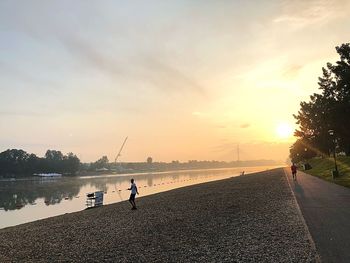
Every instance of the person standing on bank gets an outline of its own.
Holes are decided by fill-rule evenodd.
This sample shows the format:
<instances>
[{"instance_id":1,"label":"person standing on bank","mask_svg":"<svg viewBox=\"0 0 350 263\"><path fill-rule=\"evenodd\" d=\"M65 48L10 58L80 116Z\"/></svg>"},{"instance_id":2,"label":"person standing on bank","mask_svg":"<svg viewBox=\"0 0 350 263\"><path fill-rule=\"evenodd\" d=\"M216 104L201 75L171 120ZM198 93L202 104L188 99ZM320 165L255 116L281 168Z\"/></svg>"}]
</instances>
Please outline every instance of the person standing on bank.
<instances>
[{"instance_id":1,"label":"person standing on bank","mask_svg":"<svg viewBox=\"0 0 350 263\"><path fill-rule=\"evenodd\" d=\"M293 178L293 180L296 180L297 168L297 167L294 162L291 167L292 174Z\"/></svg>"},{"instance_id":2,"label":"person standing on bank","mask_svg":"<svg viewBox=\"0 0 350 263\"><path fill-rule=\"evenodd\" d=\"M139 194L138 191L137 187L134 181L134 179L131 179L131 187L127 189L130 190L131 190L130 199L129 197L129 202L130 202L132 206L132 210L138 209L136 207L135 198L136 194Z\"/></svg>"}]
</instances>

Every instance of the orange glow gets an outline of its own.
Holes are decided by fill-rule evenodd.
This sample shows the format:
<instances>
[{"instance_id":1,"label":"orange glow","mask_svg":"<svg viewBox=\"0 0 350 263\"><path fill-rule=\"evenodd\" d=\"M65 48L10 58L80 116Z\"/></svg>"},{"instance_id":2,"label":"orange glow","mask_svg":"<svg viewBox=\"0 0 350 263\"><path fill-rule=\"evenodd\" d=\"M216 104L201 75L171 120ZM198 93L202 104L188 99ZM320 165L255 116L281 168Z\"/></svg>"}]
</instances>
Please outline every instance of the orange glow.
<instances>
[{"instance_id":1,"label":"orange glow","mask_svg":"<svg viewBox=\"0 0 350 263\"><path fill-rule=\"evenodd\" d=\"M284 139L291 137L293 133L293 129L291 125L287 123L279 123L276 128L276 134L277 134L279 138Z\"/></svg>"}]
</instances>

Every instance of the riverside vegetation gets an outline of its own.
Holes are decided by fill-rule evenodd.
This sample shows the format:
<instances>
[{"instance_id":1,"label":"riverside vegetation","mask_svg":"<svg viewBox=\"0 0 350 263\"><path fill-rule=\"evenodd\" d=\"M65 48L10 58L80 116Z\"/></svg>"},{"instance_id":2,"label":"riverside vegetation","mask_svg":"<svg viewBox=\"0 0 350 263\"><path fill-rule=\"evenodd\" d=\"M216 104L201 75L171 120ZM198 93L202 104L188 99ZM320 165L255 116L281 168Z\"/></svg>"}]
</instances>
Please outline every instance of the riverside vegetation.
<instances>
[{"instance_id":1,"label":"riverside vegetation","mask_svg":"<svg viewBox=\"0 0 350 263\"><path fill-rule=\"evenodd\" d=\"M350 156L350 124L349 120L350 112L350 43L346 43L335 48L340 58L335 64L327 63L326 67L322 68L323 75L319 79L318 85L321 92L320 94L316 93L310 96L309 102L301 102L299 113L294 116L300 128L294 134L299 139L290 147L290 156L293 162L297 162L312 158L317 156L326 157L331 155L335 152Z\"/></svg>"},{"instance_id":2,"label":"riverside vegetation","mask_svg":"<svg viewBox=\"0 0 350 263\"><path fill-rule=\"evenodd\" d=\"M0 153L0 177L23 177L37 173L48 173L52 172L70 174L75 174L78 170L80 166L80 161L78 157L72 153L68 153L66 156L59 151L53 150L47 150L45 156L41 158L32 153L30 154L23 150L13 149L9 149Z\"/></svg>"},{"instance_id":3,"label":"riverside vegetation","mask_svg":"<svg viewBox=\"0 0 350 263\"><path fill-rule=\"evenodd\" d=\"M87 163L81 163L78 157L72 153L65 155L60 151L48 149L44 157L39 157L34 154L30 154L23 150L14 149L10 149L0 153L0 178L17 178L30 176L36 173L59 173L67 175L95 175L103 173L128 173L151 172L158 172L176 170L207 169L229 168L238 167L269 166L275 166L280 165L283 161L267 160L252 160L227 162L221 161L204 161L190 160L186 162L180 162L177 160L170 162L153 162L152 158L148 157L146 162L122 162L124 163L109 162L107 156L103 156L95 162Z\"/></svg>"},{"instance_id":4,"label":"riverside vegetation","mask_svg":"<svg viewBox=\"0 0 350 263\"><path fill-rule=\"evenodd\" d=\"M332 178L331 172L334 170L334 158L314 158L307 160L309 164L313 167L309 170L307 170L307 173L318 177L325 180L350 188L350 157L344 156L338 156L337 159L337 163L338 169L340 176L338 177Z\"/></svg>"},{"instance_id":5,"label":"riverside vegetation","mask_svg":"<svg viewBox=\"0 0 350 263\"><path fill-rule=\"evenodd\" d=\"M335 48L340 58L340 59L333 64L328 62L326 66L322 68L322 75L319 79L318 85L321 93L314 93L308 102L301 102L299 113L294 116L299 126L294 135L298 138L294 144L290 147L290 157L293 163L310 163L312 168L308 173L344 186L350 187L350 124L349 120L350 112L350 43L345 43ZM340 177L332 178L331 174L335 167L333 158L338 155L338 169Z\"/></svg>"}]
</instances>

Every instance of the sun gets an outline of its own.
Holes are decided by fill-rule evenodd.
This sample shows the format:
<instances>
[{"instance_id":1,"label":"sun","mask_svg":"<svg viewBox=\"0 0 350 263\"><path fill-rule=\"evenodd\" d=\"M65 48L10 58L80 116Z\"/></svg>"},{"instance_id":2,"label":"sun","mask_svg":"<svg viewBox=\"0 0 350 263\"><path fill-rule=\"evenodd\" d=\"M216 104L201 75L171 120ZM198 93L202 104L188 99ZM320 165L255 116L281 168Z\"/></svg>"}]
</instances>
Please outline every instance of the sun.
<instances>
[{"instance_id":1,"label":"sun","mask_svg":"<svg viewBox=\"0 0 350 263\"><path fill-rule=\"evenodd\" d=\"M276 134L277 134L279 138L284 139L291 137L293 134L293 129L291 125L287 123L279 123L276 128Z\"/></svg>"}]
</instances>

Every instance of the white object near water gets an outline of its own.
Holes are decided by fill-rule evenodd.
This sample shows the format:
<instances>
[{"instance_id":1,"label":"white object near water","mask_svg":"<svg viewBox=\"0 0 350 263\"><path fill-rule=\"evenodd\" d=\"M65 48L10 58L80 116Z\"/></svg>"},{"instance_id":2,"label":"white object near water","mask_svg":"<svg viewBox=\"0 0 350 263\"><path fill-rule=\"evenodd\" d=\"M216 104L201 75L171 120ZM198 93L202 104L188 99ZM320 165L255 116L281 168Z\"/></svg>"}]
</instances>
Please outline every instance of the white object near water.
<instances>
[{"instance_id":1,"label":"white object near water","mask_svg":"<svg viewBox=\"0 0 350 263\"><path fill-rule=\"evenodd\" d=\"M41 177L61 177L62 175L63 174L55 173L41 173L37 174L33 174Z\"/></svg>"},{"instance_id":2,"label":"white object near water","mask_svg":"<svg viewBox=\"0 0 350 263\"><path fill-rule=\"evenodd\" d=\"M104 192L102 191L97 191L99 192L95 192L95 206L99 206L103 205L103 200Z\"/></svg>"},{"instance_id":3,"label":"white object near water","mask_svg":"<svg viewBox=\"0 0 350 263\"><path fill-rule=\"evenodd\" d=\"M87 196L87 203L86 201L87 208L97 207L98 206L102 206L103 204L103 198L104 192L102 191L97 191L93 193L88 193Z\"/></svg>"}]
</instances>

